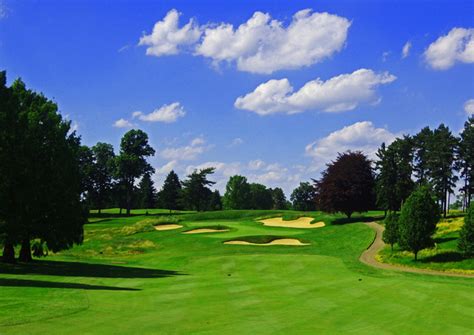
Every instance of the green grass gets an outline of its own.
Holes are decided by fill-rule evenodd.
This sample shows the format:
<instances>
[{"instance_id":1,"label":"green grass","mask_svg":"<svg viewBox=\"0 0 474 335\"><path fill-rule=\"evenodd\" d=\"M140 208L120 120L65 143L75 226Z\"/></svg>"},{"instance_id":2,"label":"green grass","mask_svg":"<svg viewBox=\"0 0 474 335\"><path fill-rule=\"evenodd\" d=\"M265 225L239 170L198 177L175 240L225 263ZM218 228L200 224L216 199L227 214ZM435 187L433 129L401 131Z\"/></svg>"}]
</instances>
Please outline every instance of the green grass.
<instances>
[{"instance_id":1,"label":"green grass","mask_svg":"<svg viewBox=\"0 0 474 335\"><path fill-rule=\"evenodd\" d=\"M434 236L435 246L429 249L425 249L419 252L418 257L419 261L414 261L414 257L413 253L401 250L396 244L393 251L388 247L381 251L378 256L380 261L388 263L413 267L445 271L457 272L474 274L474 258L464 258L457 249L459 234L464 218L459 214L455 214L446 219L442 219L438 225Z\"/></svg>"},{"instance_id":2,"label":"green grass","mask_svg":"<svg viewBox=\"0 0 474 335\"><path fill-rule=\"evenodd\" d=\"M378 270L364 265L357 259L374 237L373 231L356 220L366 220L381 213L370 213L348 223L339 216L330 216L315 212L303 214L327 222L327 227L316 229L295 229L264 226L253 219L276 214L274 211L224 211L179 215L183 228L169 231L141 230L147 221L157 219L149 216L111 217L85 225L85 244L28 265L0 266L0 334L304 334L472 334L474 307L473 279L438 277ZM255 246L223 245L227 239L264 238L269 236L297 238L312 243L306 247L274 246L266 248ZM182 235L185 230L210 226L227 226L231 231L215 234ZM291 216L300 213L283 212ZM338 224L328 224L335 219Z\"/></svg>"}]
</instances>

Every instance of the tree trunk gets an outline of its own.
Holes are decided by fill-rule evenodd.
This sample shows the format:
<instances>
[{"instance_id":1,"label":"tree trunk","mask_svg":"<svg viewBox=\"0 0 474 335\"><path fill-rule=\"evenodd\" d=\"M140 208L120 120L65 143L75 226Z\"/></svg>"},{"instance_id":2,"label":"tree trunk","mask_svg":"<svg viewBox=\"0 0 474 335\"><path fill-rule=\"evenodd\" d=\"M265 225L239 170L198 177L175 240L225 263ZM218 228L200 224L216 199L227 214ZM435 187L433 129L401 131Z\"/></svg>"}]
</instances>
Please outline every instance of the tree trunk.
<instances>
[{"instance_id":1,"label":"tree trunk","mask_svg":"<svg viewBox=\"0 0 474 335\"><path fill-rule=\"evenodd\" d=\"M6 263L15 263L15 253L13 244L6 242L4 246L2 260Z\"/></svg>"},{"instance_id":2,"label":"tree trunk","mask_svg":"<svg viewBox=\"0 0 474 335\"><path fill-rule=\"evenodd\" d=\"M120 205L119 211L119 215L122 215L122 208Z\"/></svg>"},{"instance_id":3,"label":"tree trunk","mask_svg":"<svg viewBox=\"0 0 474 335\"><path fill-rule=\"evenodd\" d=\"M31 262L32 260L31 249L30 240L28 239L24 239L22 242L19 257L19 261L22 262Z\"/></svg>"},{"instance_id":4,"label":"tree trunk","mask_svg":"<svg viewBox=\"0 0 474 335\"><path fill-rule=\"evenodd\" d=\"M101 212L101 208L98 208L98 213L100 216Z\"/></svg>"},{"instance_id":5,"label":"tree trunk","mask_svg":"<svg viewBox=\"0 0 474 335\"><path fill-rule=\"evenodd\" d=\"M126 215L129 216L130 216L131 208L131 190L129 189L133 188L133 183L131 186L127 186L126 199Z\"/></svg>"},{"instance_id":6,"label":"tree trunk","mask_svg":"<svg viewBox=\"0 0 474 335\"><path fill-rule=\"evenodd\" d=\"M418 252L417 250L414 254L414 260L417 261L417 256Z\"/></svg>"}]
</instances>

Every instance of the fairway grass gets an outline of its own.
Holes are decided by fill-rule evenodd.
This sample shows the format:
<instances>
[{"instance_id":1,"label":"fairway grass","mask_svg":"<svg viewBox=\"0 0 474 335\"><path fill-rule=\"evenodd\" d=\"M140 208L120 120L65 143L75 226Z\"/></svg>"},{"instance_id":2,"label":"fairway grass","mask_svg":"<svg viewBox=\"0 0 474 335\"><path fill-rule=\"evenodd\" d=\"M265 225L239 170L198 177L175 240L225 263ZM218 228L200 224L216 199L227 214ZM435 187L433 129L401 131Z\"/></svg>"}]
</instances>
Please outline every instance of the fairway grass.
<instances>
[{"instance_id":1,"label":"fairway grass","mask_svg":"<svg viewBox=\"0 0 474 335\"><path fill-rule=\"evenodd\" d=\"M264 334L472 334L474 309L474 280L467 278L451 278L386 271L372 268L360 263L358 259L374 238L374 232L356 219L349 224L330 225L330 216L311 212L310 217L327 224L323 229L299 229L264 226L255 220L268 215L299 215L297 212L237 212L183 214L180 222L186 230L214 226L225 226L230 230L217 234L183 234L181 230L158 231L138 230L146 216L113 217L85 225L85 244L28 265L0 266L0 334ZM223 245L225 241L250 238L255 236L269 236L282 239L293 238L311 244L298 247L276 245L268 248L249 245Z\"/></svg>"}]
</instances>

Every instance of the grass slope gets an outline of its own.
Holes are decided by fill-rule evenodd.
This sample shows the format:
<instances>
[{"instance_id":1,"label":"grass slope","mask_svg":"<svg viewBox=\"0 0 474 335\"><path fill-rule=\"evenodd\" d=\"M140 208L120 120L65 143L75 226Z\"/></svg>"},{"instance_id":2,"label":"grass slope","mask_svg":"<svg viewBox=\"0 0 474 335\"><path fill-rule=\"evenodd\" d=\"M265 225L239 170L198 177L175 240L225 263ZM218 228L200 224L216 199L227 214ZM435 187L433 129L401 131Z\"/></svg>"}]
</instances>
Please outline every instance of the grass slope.
<instances>
[{"instance_id":1,"label":"grass slope","mask_svg":"<svg viewBox=\"0 0 474 335\"><path fill-rule=\"evenodd\" d=\"M0 334L191 334L336 334L471 334L473 328L474 288L472 279L438 277L382 271L365 266L358 261L358 257L374 238L374 232L361 223L344 224L340 217L334 217L339 224L313 230L267 227L253 220L258 217L276 215L267 211L226 211L180 215L181 229L166 231L149 231L150 216L134 216L127 218L107 218L85 226L85 244L28 266L0 266ZM299 247L281 246L270 247L223 245L225 240L252 236L292 237L308 241L312 245ZM217 225L229 227L230 231L217 234L182 235L185 230ZM332 217L311 213L316 219L330 222ZM301 213L283 212L289 216L297 216Z\"/></svg>"}]
</instances>

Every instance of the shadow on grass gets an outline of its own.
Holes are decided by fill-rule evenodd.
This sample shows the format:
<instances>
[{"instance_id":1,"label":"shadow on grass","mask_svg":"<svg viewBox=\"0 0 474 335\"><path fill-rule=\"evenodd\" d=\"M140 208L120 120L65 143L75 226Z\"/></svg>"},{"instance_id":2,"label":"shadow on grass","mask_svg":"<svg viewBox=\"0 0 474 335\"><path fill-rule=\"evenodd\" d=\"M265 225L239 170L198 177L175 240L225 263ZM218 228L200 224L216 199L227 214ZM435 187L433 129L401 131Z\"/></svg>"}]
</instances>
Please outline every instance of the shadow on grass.
<instances>
[{"instance_id":1,"label":"shadow on grass","mask_svg":"<svg viewBox=\"0 0 474 335\"><path fill-rule=\"evenodd\" d=\"M98 285L93 285L76 283L54 282L46 281L32 280L0 278L0 287L28 287L49 288L72 289L98 290L123 291L140 291L140 289L108 286Z\"/></svg>"},{"instance_id":2,"label":"shadow on grass","mask_svg":"<svg viewBox=\"0 0 474 335\"><path fill-rule=\"evenodd\" d=\"M342 218L336 219L332 221L331 222L332 225L341 225L353 223L364 222L370 222L383 220L384 217L382 215L380 216L366 216L360 217Z\"/></svg>"},{"instance_id":3,"label":"shadow on grass","mask_svg":"<svg viewBox=\"0 0 474 335\"><path fill-rule=\"evenodd\" d=\"M434 239L434 242L438 244L448 242L453 240L457 240L459 238L455 237L439 237Z\"/></svg>"},{"instance_id":4,"label":"shadow on grass","mask_svg":"<svg viewBox=\"0 0 474 335\"><path fill-rule=\"evenodd\" d=\"M119 218L128 218L140 216L153 217L174 216L178 216L188 214L190 213L172 212L170 213L156 213L150 214L142 213L136 214L138 213L132 213L129 215L125 214L111 213L100 213L102 214L94 213L90 213L87 218L99 219L103 219L103 220L87 223L90 224L94 223L103 222L102 223L112 219Z\"/></svg>"},{"instance_id":5,"label":"shadow on grass","mask_svg":"<svg viewBox=\"0 0 474 335\"><path fill-rule=\"evenodd\" d=\"M440 253L432 256L426 257L425 257L419 261L426 263L434 262L435 263L456 262L461 261L465 259L460 253L456 252L447 252L443 253Z\"/></svg>"},{"instance_id":6,"label":"shadow on grass","mask_svg":"<svg viewBox=\"0 0 474 335\"><path fill-rule=\"evenodd\" d=\"M40 261L36 260L27 264L22 263L16 264L1 264L0 269L0 273L9 274L34 274L43 275L64 276L87 277L118 278L161 278L182 275L186 275L176 271L156 269L121 266L113 265L76 262L52 261Z\"/></svg>"}]
</instances>

